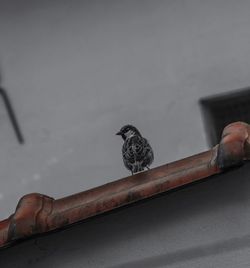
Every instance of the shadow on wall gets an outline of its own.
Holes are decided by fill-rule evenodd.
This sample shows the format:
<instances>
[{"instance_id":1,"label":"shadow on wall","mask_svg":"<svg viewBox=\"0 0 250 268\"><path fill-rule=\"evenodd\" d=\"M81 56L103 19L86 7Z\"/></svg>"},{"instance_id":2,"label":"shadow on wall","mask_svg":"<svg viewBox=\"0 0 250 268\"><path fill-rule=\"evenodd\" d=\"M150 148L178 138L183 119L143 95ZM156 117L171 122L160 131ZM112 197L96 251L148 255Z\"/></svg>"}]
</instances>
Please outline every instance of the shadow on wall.
<instances>
[{"instance_id":1,"label":"shadow on wall","mask_svg":"<svg viewBox=\"0 0 250 268\"><path fill-rule=\"evenodd\" d=\"M250 247L250 235L234 238L203 246L199 246L177 251L169 254L160 255L146 258L141 259L143 260L138 260L125 263L118 265L108 267L110 268L151 268L164 267L167 265L171 265L196 259L211 256L218 255L232 251L238 250Z\"/></svg>"}]
</instances>

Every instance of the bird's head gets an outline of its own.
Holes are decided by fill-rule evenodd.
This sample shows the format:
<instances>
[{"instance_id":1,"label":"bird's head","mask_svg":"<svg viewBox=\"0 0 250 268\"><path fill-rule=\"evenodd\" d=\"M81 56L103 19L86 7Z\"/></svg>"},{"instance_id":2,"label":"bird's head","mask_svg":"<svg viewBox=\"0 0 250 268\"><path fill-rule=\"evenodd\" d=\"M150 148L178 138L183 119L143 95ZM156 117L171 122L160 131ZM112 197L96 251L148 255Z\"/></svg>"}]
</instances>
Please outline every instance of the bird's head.
<instances>
[{"instance_id":1,"label":"bird's head","mask_svg":"<svg viewBox=\"0 0 250 268\"><path fill-rule=\"evenodd\" d=\"M116 135L120 135L123 139L124 140L125 140L131 137L136 135L141 136L141 135L138 129L135 127L131 125L126 125L122 127L118 133L116 133Z\"/></svg>"}]
</instances>

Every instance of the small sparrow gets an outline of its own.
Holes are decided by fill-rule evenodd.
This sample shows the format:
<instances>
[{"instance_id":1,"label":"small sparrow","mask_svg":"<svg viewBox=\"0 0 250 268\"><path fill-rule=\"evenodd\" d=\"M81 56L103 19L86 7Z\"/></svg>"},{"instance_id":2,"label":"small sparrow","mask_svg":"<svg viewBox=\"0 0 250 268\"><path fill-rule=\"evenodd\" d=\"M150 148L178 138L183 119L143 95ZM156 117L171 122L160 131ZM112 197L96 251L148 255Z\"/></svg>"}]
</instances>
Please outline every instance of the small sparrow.
<instances>
[{"instance_id":1,"label":"small sparrow","mask_svg":"<svg viewBox=\"0 0 250 268\"><path fill-rule=\"evenodd\" d=\"M131 125L126 125L121 128L121 130L115 135L119 135L123 138L124 142L122 149L122 151L123 161L126 168L131 171L132 175L135 173L142 171L146 168L149 169L149 167L152 163L154 159L154 156L153 151L150 145L147 140L143 137L141 135L137 128Z\"/></svg>"}]
</instances>

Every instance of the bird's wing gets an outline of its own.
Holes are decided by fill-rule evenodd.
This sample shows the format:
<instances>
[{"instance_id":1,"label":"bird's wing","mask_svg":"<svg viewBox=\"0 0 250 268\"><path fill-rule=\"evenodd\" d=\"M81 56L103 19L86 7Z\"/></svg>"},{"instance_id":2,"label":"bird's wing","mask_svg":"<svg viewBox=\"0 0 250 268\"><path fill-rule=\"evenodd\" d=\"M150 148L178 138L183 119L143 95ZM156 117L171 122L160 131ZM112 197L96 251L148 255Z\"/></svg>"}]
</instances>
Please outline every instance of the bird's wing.
<instances>
[{"instance_id":1,"label":"bird's wing","mask_svg":"<svg viewBox=\"0 0 250 268\"><path fill-rule=\"evenodd\" d=\"M150 165L153 161L154 157L153 152L151 147L146 139L140 136L133 136L125 141L122 151L124 163L127 168L131 170L131 166L136 165L137 165L139 170L143 170L143 168Z\"/></svg>"},{"instance_id":2,"label":"bird's wing","mask_svg":"<svg viewBox=\"0 0 250 268\"><path fill-rule=\"evenodd\" d=\"M143 145L144 150L144 156L142 165L145 166L150 166L154 160L154 154L152 149L148 141L144 138L143 137L144 141L143 140L144 146Z\"/></svg>"},{"instance_id":3,"label":"bird's wing","mask_svg":"<svg viewBox=\"0 0 250 268\"><path fill-rule=\"evenodd\" d=\"M133 157L131 154L130 145L128 142L129 141L125 141L123 145L122 150L123 161L126 168L132 171L133 171L134 158Z\"/></svg>"},{"instance_id":4,"label":"bird's wing","mask_svg":"<svg viewBox=\"0 0 250 268\"><path fill-rule=\"evenodd\" d=\"M138 160L138 158L140 155L140 150L142 147L142 138L139 136L133 136L125 141L123 147L122 152L124 159L125 159L132 163Z\"/></svg>"}]
</instances>

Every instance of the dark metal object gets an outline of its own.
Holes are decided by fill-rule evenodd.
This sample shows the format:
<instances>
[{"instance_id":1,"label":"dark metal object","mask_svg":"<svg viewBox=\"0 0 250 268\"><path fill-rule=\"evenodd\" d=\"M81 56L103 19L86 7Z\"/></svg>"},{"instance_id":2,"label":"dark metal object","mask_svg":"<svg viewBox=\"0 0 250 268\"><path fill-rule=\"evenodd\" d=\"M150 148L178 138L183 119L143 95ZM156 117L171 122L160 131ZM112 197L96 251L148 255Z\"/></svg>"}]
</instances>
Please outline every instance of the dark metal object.
<instances>
[{"instance_id":1,"label":"dark metal object","mask_svg":"<svg viewBox=\"0 0 250 268\"><path fill-rule=\"evenodd\" d=\"M24 144L24 139L22 134L17 120L12 106L10 100L6 91L2 88L0 88L0 94L2 98L6 108L10 120L14 129L17 139L20 144Z\"/></svg>"},{"instance_id":2,"label":"dark metal object","mask_svg":"<svg viewBox=\"0 0 250 268\"><path fill-rule=\"evenodd\" d=\"M56 200L50 197L36 193L29 194L22 197L17 206L15 213L7 219L0 222L0 247L5 247L10 245L15 241L54 230L64 228L72 224L83 220L130 204L180 187L222 172L230 167L234 167L243 163L243 161L250 159L250 127L247 123L237 122L226 127L223 133L221 143L208 151L165 165L125 178L70 196Z\"/></svg>"},{"instance_id":3,"label":"dark metal object","mask_svg":"<svg viewBox=\"0 0 250 268\"><path fill-rule=\"evenodd\" d=\"M221 94L203 98L200 101L201 109L203 117L204 124L208 142L210 147L214 146L220 142L220 138L224 127L233 122L240 121L250 123L250 88L247 88L234 91Z\"/></svg>"}]
</instances>

